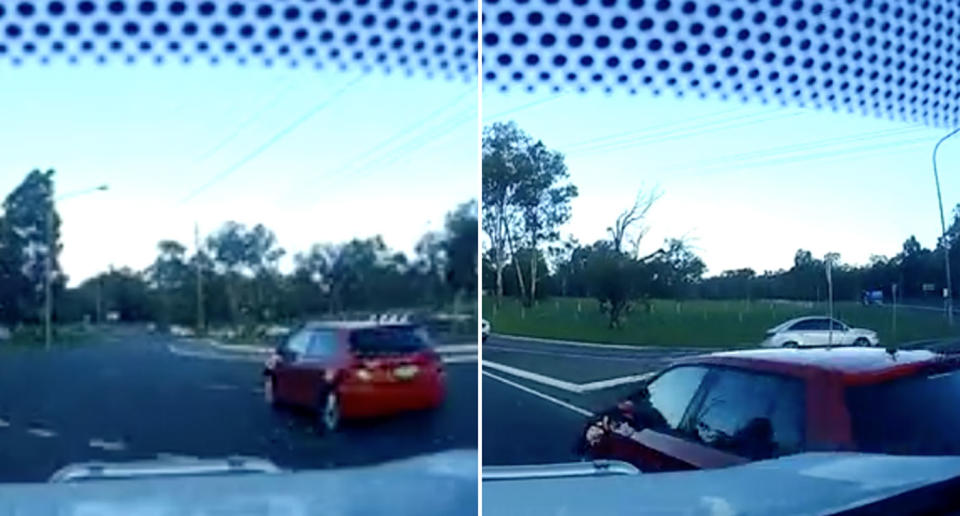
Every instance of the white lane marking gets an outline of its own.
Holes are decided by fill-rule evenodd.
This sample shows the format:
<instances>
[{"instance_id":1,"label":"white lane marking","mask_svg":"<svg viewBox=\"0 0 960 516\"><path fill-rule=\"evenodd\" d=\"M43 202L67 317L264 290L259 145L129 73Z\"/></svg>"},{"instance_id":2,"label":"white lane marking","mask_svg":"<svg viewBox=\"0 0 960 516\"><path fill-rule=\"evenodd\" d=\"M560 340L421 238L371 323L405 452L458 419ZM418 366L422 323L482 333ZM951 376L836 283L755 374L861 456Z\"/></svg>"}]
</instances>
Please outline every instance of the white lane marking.
<instances>
[{"instance_id":1,"label":"white lane marking","mask_svg":"<svg viewBox=\"0 0 960 516\"><path fill-rule=\"evenodd\" d=\"M204 387L210 390L227 391L231 391L239 389L237 386L225 384L211 384Z\"/></svg>"},{"instance_id":2,"label":"white lane marking","mask_svg":"<svg viewBox=\"0 0 960 516\"><path fill-rule=\"evenodd\" d=\"M1 417L0 420L0 428L6 428L11 426L9 422L4 420Z\"/></svg>"},{"instance_id":3,"label":"white lane marking","mask_svg":"<svg viewBox=\"0 0 960 516\"><path fill-rule=\"evenodd\" d=\"M209 352L189 350L180 348L168 343L167 348L169 352L181 356L193 358L228 361L249 362L259 363L263 362L261 357L245 355L237 355L231 356L218 354L214 352Z\"/></svg>"},{"instance_id":4,"label":"white lane marking","mask_svg":"<svg viewBox=\"0 0 960 516\"><path fill-rule=\"evenodd\" d=\"M550 402L587 417L592 417L596 415L592 412L559 399L527 387L489 372L487 371L482 371L482 374L501 382Z\"/></svg>"},{"instance_id":5,"label":"white lane marking","mask_svg":"<svg viewBox=\"0 0 960 516\"><path fill-rule=\"evenodd\" d=\"M687 356L693 353L685 352L660 354L655 357L647 356L628 357L618 356L606 356L594 354L562 352L527 349L520 349L512 347L485 344L483 349L492 351L526 354L576 358L582 358L607 361L628 362L646 362L658 360L669 360L677 356Z\"/></svg>"},{"instance_id":6,"label":"white lane marking","mask_svg":"<svg viewBox=\"0 0 960 516\"><path fill-rule=\"evenodd\" d=\"M198 457L185 455L166 453L158 453L156 456L158 460L171 461L189 461L196 460Z\"/></svg>"},{"instance_id":7,"label":"white lane marking","mask_svg":"<svg viewBox=\"0 0 960 516\"><path fill-rule=\"evenodd\" d=\"M557 340L551 339L539 338L502 334L491 334L491 337L495 337L507 340L514 340L536 342L559 345L605 349L616 349L638 351L678 351L707 352L722 351L725 349L717 348L688 346L679 348L663 346L628 345L616 344L594 343L578 341Z\"/></svg>"},{"instance_id":8,"label":"white lane marking","mask_svg":"<svg viewBox=\"0 0 960 516\"><path fill-rule=\"evenodd\" d=\"M29 428L26 432L32 435L43 438L48 438L56 436L56 434L54 431L42 428Z\"/></svg>"},{"instance_id":9,"label":"white lane marking","mask_svg":"<svg viewBox=\"0 0 960 516\"><path fill-rule=\"evenodd\" d=\"M484 367L488 367L521 378L570 392L580 393L580 385L539 374L487 360L482 360L481 363Z\"/></svg>"},{"instance_id":10,"label":"white lane marking","mask_svg":"<svg viewBox=\"0 0 960 516\"><path fill-rule=\"evenodd\" d=\"M89 447L102 449L108 451L121 451L126 449L126 445L121 441L108 441L100 439L91 439L88 443Z\"/></svg>"},{"instance_id":11,"label":"white lane marking","mask_svg":"<svg viewBox=\"0 0 960 516\"><path fill-rule=\"evenodd\" d=\"M478 358L476 354L465 354L461 355L443 356L442 359L443 362L449 364L476 362L477 362Z\"/></svg>"},{"instance_id":12,"label":"white lane marking","mask_svg":"<svg viewBox=\"0 0 960 516\"><path fill-rule=\"evenodd\" d=\"M656 371L619 377L579 384L566 381L487 360L482 360L482 365L514 376L577 394L610 388L616 386L643 381L654 375Z\"/></svg>"},{"instance_id":13,"label":"white lane marking","mask_svg":"<svg viewBox=\"0 0 960 516\"><path fill-rule=\"evenodd\" d=\"M436 352L441 353L467 353L471 352L476 353L478 347L476 343L471 344L456 344L436 346L433 348Z\"/></svg>"}]
</instances>

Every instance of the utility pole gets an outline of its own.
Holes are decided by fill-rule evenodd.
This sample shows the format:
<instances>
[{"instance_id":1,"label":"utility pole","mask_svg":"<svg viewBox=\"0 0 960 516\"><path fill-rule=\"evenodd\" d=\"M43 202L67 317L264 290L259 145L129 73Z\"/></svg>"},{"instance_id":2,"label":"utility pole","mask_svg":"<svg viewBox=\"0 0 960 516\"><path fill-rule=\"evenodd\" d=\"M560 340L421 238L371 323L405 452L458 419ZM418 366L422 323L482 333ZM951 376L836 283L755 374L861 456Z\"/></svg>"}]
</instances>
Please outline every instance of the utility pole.
<instances>
[{"instance_id":1,"label":"utility pole","mask_svg":"<svg viewBox=\"0 0 960 516\"><path fill-rule=\"evenodd\" d=\"M201 257L201 251L198 224L195 221L195 232L196 263L195 270L196 268L197 300L197 330L198 334L202 332L205 326L202 280Z\"/></svg>"},{"instance_id":2,"label":"utility pole","mask_svg":"<svg viewBox=\"0 0 960 516\"><path fill-rule=\"evenodd\" d=\"M44 309L45 337L45 349L50 350L52 339L52 260L55 250L55 241L53 233L54 211L55 201L60 201L69 198L96 192L101 191L107 191L108 185L101 185L90 189L74 192L57 198L53 198L52 183L49 195L49 204L47 205L46 222L46 232L47 250L44 261L45 273L44 287L45 293Z\"/></svg>"},{"instance_id":3,"label":"utility pole","mask_svg":"<svg viewBox=\"0 0 960 516\"><path fill-rule=\"evenodd\" d=\"M893 342L890 344L896 344L897 326L897 284L893 283L891 287L893 303L892 318L892 326Z\"/></svg>"},{"instance_id":4,"label":"utility pole","mask_svg":"<svg viewBox=\"0 0 960 516\"><path fill-rule=\"evenodd\" d=\"M941 226L942 234L942 242L944 249L944 258L946 277L946 288L944 293L945 303L948 319L948 324L953 326L953 307L952 298L953 298L949 254L950 254L950 244L947 238L942 199L937 166L937 151L940 145L946 140L958 132L960 132L960 127L952 131L938 141L933 149L932 158L933 169L935 178Z\"/></svg>"},{"instance_id":5,"label":"utility pole","mask_svg":"<svg viewBox=\"0 0 960 516\"><path fill-rule=\"evenodd\" d=\"M47 249L45 255L45 280L44 284L45 292L44 312L45 332L45 349L49 350L51 346L52 334L52 258L54 242L53 233L53 201L52 194L49 203L47 207L46 222Z\"/></svg>"},{"instance_id":6,"label":"utility pole","mask_svg":"<svg viewBox=\"0 0 960 516\"><path fill-rule=\"evenodd\" d=\"M828 346L832 346L833 329L834 323L833 301L832 268L833 257L829 254L825 258L826 276L828 287L828 308L829 312L828 333Z\"/></svg>"},{"instance_id":7,"label":"utility pole","mask_svg":"<svg viewBox=\"0 0 960 516\"><path fill-rule=\"evenodd\" d=\"M101 324L102 318L102 275L98 275L96 283L96 321L95 321L97 325Z\"/></svg>"}]
</instances>

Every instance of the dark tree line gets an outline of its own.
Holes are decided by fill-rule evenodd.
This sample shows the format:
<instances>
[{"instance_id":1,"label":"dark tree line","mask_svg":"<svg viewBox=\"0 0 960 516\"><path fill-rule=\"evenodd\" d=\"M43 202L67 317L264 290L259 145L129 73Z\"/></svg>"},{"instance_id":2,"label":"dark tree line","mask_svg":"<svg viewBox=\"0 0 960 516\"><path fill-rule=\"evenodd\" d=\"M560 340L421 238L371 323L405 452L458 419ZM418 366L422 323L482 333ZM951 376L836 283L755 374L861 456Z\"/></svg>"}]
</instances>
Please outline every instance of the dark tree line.
<instances>
[{"instance_id":1,"label":"dark tree line","mask_svg":"<svg viewBox=\"0 0 960 516\"><path fill-rule=\"evenodd\" d=\"M838 300L859 300L862 292L868 290L880 290L888 301L892 299L893 284L897 284L897 298L911 300L942 300L942 293L945 286L944 245L940 241L934 249L923 248L913 235L903 242L902 250L892 257L877 255L871 256L869 262L863 265L837 264L832 271L834 298ZM810 252L801 249L796 252L793 265L790 269L765 272L758 274L752 269L729 270L700 282L700 296L706 298L777 298L816 301L827 299L824 260L814 258ZM960 252L957 248L960 231L960 205L956 206L952 223L947 233L951 273L954 279L960 271ZM955 284L953 298L957 299Z\"/></svg>"},{"instance_id":2,"label":"dark tree line","mask_svg":"<svg viewBox=\"0 0 960 516\"><path fill-rule=\"evenodd\" d=\"M476 292L477 217L475 201L469 201L447 214L443 230L423 235L412 257L389 249L380 236L341 243L318 244L293 255L293 270L284 274L278 264L286 253L271 230L259 224L252 227L229 221L207 236L199 250L169 239L158 242L156 259L145 270L111 269L85 280L74 288L65 288L67 278L56 260L59 250L59 217L53 217L52 254L56 322L104 320L109 312L123 321L149 321L190 326L203 325L270 323L310 317L396 308L437 308L457 304ZM33 172L5 199L0 224L0 321L9 325L39 323L42 318L45 255L48 251L45 213L52 208L53 172Z\"/></svg>"},{"instance_id":3,"label":"dark tree line","mask_svg":"<svg viewBox=\"0 0 960 516\"><path fill-rule=\"evenodd\" d=\"M724 271L717 275L705 278L706 267L700 258L680 240L667 240L663 247L650 256L641 258L618 249L612 238L585 245L571 239L555 248L549 256L540 253L536 256L542 270L549 271L541 280L540 299L551 296L592 297L598 299L604 310L620 311L653 298L690 299L782 299L822 301L828 297L824 260L803 249L796 251L793 265L787 269L759 273L749 268ZM895 283L898 299L940 301L945 284L944 258L945 246L939 243L934 249L923 248L913 235L903 243L901 251L892 257L873 255L865 265L837 263L832 268L834 299L840 301L860 301L863 291L880 290L889 302ZM947 236L952 276L959 281L960 265L960 205L957 205ZM484 285L494 285L495 270L490 250L485 254L483 267ZM504 283L504 295L517 296L522 294L515 281L508 278ZM517 255L517 266L526 268L530 250L521 250ZM615 321L621 313L612 313L610 321Z\"/></svg>"}]
</instances>

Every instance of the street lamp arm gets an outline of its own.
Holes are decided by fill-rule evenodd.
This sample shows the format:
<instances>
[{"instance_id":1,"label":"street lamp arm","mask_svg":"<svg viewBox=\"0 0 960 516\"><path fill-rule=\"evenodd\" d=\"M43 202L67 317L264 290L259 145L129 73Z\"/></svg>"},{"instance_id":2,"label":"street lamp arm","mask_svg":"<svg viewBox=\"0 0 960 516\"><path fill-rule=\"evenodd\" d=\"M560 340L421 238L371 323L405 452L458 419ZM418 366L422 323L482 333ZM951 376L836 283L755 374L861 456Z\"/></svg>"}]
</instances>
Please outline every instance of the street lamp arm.
<instances>
[{"instance_id":1,"label":"street lamp arm","mask_svg":"<svg viewBox=\"0 0 960 516\"><path fill-rule=\"evenodd\" d=\"M950 248L947 238L946 227L937 164L937 151L942 143L960 131L960 127L957 127L939 140L934 147L932 155L932 161L938 200L938 203L942 233L941 242L944 247L944 259L946 282L946 300L945 308L947 312L948 322L952 327L953 321L953 305L952 300L953 296L949 254Z\"/></svg>"},{"instance_id":2,"label":"street lamp arm","mask_svg":"<svg viewBox=\"0 0 960 516\"><path fill-rule=\"evenodd\" d=\"M54 201L61 201L66 199L100 191L104 191L108 190L109 186L104 184L96 187L86 189L67 193L55 198Z\"/></svg>"}]
</instances>

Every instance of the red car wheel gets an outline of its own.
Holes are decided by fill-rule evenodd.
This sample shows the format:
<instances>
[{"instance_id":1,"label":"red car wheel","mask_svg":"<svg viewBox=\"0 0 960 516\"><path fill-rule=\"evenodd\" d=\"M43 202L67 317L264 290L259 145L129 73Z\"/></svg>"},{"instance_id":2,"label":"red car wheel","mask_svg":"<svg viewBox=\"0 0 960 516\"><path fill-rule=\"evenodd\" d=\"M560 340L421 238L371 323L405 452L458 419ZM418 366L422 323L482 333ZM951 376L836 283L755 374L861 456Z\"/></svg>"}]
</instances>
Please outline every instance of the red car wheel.
<instances>
[{"instance_id":1,"label":"red car wheel","mask_svg":"<svg viewBox=\"0 0 960 516\"><path fill-rule=\"evenodd\" d=\"M316 411L316 424L318 432L322 434L336 431L339 427L341 420L341 414L340 399L336 389L331 389L325 393L321 393L318 400Z\"/></svg>"}]
</instances>

